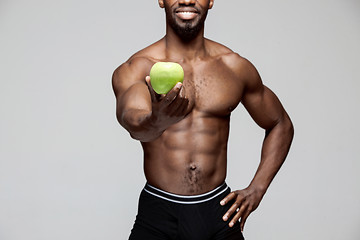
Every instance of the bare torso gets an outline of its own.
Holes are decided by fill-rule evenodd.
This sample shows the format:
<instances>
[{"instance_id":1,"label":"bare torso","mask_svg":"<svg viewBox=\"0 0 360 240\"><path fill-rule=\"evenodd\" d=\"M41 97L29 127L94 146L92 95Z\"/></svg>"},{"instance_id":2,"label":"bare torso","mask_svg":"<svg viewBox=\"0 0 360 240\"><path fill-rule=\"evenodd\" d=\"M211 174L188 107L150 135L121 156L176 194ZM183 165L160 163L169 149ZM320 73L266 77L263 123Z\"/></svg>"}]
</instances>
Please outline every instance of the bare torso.
<instances>
[{"instance_id":1,"label":"bare torso","mask_svg":"<svg viewBox=\"0 0 360 240\"><path fill-rule=\"evenodd\" d=\"M243 88L242 84L225 62L235 54L218 44L208 41L207 45L209 49L214 49L215 54L200 58L192 62L180 62L184 69L185 75L183 84L185 93L189 100L190 113L182 120L166 129L160 137L150 142L142 142L144 153L144 169L146 178L149 184L169 192L186 195L200 194L211 190L218 186L224 181L226 176L227 146L229 131L229 123L231 111L237 106L241 99ZM160 42L149 48L147 52L158 52L162 47ZM155 58L155 61L174 61L168 58Z\"/></svg>"},{"instance_id":2,"label":"bare torso","mask_svg":"<svg viewBox=\"0 0 360 240\"><path fill-rule=\"evenodd\" d=\"M273 179L285 160L290 147L294 131L292 123L281 103L274 93L262 83L261 77L254 66L248 61L224 46L204 38L204 23L208 9L212 8L214 1L159 1L159 6L166 9L166 34L164 38L135 54L114 71L112 79L113 88L116 98L116 115L119 122L128 132L131 137L141 142L144 152L144 171L148 183L167 192L184 195L196 195L210 191L224 182L227 171L227 146L229 134L230 114L241 102L251 117L266 133L262 146L260 164L248 187L233 191L220 201L221 206L228 205L228 211L222 216L223 221L229 221L229 227L236 226L236 222L240 220L240 227L242 232L246 219L256 209ZM178 62L184 69L185 75L183 84L178 83L164 96L157 95L151 85L150 70L154 63L159 62Z\"/></svg>"}]
</instances>

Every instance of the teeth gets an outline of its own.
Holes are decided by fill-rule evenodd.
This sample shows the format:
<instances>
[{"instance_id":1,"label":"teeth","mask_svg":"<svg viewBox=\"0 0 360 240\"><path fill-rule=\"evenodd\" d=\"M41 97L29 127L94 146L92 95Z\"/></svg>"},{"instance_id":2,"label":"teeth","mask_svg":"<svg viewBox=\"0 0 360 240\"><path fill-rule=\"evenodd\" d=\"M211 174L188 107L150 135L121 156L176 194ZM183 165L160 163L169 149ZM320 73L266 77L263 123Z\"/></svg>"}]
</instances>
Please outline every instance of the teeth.
<instances>
[{"instance_id":1,"label":"teeth","mask_svg":"<svg viewBox=\"0 0 360 240\"><path fill-rule=\"evenodd\" d=\"M193 14L195 12L180 12L178 13L185 14Z\"/></svg>"}]
</instances>

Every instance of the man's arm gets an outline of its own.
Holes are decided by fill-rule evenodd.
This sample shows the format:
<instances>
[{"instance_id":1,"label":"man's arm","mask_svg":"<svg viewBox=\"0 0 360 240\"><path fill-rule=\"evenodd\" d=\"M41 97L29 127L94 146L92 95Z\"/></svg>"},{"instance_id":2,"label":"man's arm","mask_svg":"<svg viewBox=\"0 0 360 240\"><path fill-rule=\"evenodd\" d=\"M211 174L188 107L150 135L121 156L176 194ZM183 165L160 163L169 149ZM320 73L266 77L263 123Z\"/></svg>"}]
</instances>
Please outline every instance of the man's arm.
<instances>
[{"instance_id":1,"label":"man's arm","mask_svg":"<svg viewBox=\"0 0 360 240\"><path fill-rule=\"evenodd\" d=\"M263 84L258 73L253 65L246 61L242 64L240 76L244 81L245 86L242 103L256 123L265 130L265 136L262 148L261 159L260 164L255 175L250 184L246 189L232 192L220 202L224 205L235 198L235 202L224 216L224 220L232 219L228 226L233 226L241 217L241 229L243 230L245 222L250 213L256 209L274 177L277 173L285 160L291 144L294 132L292 123L288 115L282 106L275 94ZM237 209L239 209L237 213L233 216Z\"/></svg>"},{"instance_id":2,"label":"man's arm","mask_svg":"<svg viewBox=\"0 0 360 240\"><path fill-rule=\"evenodd\" d=\"M130 134L133 138L145 142L151 141L157 138L171 125L181 120L186 114L188 102L182 90L182 84L177 84L167 95L161 96L155 93L150 84L150 77L147 76L153 63L145 58L135 58L123 64L118 68L114 72L112 80L113 88L116 98L116 115L119 122Z\"/></svg>"}]
</instances>

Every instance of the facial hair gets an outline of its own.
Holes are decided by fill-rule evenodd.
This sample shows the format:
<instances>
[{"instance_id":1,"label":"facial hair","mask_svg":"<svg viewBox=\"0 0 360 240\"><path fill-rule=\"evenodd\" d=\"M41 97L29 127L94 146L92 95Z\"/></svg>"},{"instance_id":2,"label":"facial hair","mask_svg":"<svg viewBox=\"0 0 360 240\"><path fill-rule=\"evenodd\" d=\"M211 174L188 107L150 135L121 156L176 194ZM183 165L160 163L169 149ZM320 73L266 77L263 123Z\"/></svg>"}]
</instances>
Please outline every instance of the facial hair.
<instances>
[{"instance_id":1,"label":"facial hair","mask_svg":"<svg viewBox=\"0 0 360 240\"><path fill-rule=\"evenodd\" d=\"M185 26L181 26L173 21L169 23L171 24L170 25L177 35L181 37L184 41L189 41L193 39L198 35L202 28L203 28L204 24L203 21L201 24L200 22L197 24L193 26L190 22L185 23Z\"/></svg>"},{"instance_id":2,"label":"facial hair","mask_svg":"<svg viewBox=\"0 0 360 240\"><path fill-rule=\"evenodd\" d=\"M166 10L167 21L170 26L174 31L183 41L187 42L193 40L200 32L203 29L205 20L206 19L207 11L205 13L203 10L196 7L196 8L200 15L200 18L195 20L182 22L178 22L176 15L176 8L172 7L168 9L170 10Z\"/></svg>"}]
</instances>

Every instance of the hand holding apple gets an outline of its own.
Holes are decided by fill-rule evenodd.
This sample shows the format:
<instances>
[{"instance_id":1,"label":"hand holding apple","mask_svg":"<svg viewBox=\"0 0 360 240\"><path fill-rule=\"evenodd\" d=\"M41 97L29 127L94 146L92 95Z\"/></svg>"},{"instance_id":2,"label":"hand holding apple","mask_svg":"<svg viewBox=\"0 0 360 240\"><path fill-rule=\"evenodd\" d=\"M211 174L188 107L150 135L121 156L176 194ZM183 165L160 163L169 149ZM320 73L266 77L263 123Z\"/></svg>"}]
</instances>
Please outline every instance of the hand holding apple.
<instances>
[{"instance_id":1,"label":"hand holding apple","mask_svg":"<svg viewBox=\"0 0 360 240\"><path fill-rule=\"evenodd\" d=\"M156 62L152 67L150 71L151 86L157 94L166 94L179 82L183 82L184 77L184 73L183 69L180 64L173 62Z\"/></svg>"},{"instance_id":2,"label":"hand holding apple","mask_svg":"<svg viewBox=\"0 0 360 240\"><path fill-rule=\"evenodd\" d=\"M166 130L170 126L178 122L187 116L193 107L189 105L189 99L187 98L183 84L184 73L182 67L176 63L159 62L154 64L150 72L150 76L146 76L145 80L150 93L152 108L152 114L150 118L152 122L152 124L162 131Z\"/></svg>"}]
</instances>

